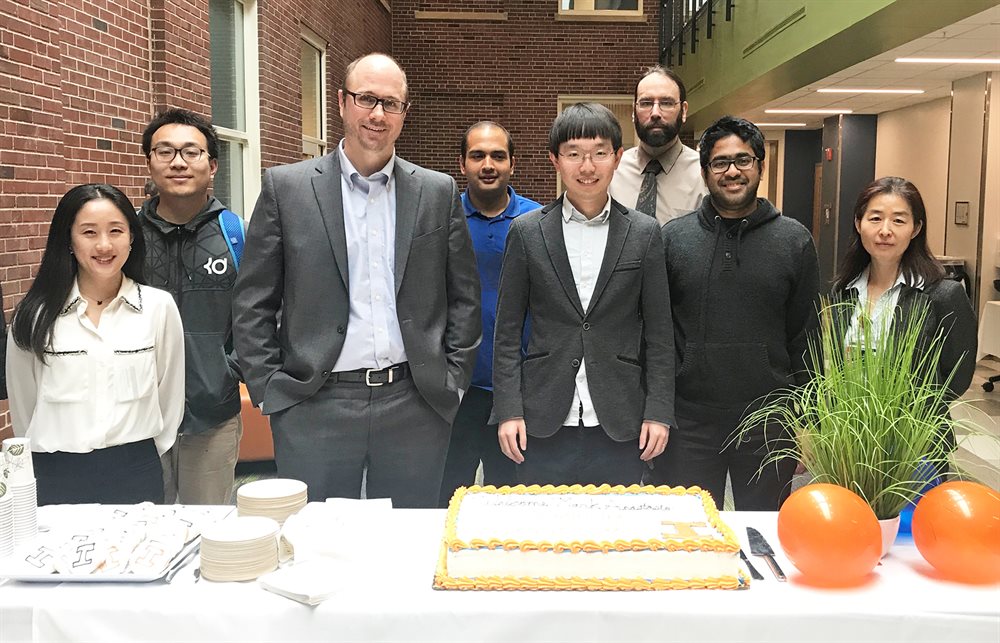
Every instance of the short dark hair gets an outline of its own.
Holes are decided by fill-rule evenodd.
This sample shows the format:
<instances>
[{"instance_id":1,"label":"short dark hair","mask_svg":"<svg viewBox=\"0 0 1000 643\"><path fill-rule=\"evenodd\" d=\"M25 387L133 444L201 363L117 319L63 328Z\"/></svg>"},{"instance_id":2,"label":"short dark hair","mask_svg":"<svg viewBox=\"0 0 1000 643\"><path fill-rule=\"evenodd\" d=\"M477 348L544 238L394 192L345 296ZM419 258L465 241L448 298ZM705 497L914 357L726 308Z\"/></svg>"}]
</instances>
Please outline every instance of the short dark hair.
<instances>
[{"instance_id":1,"label":"short dark hair","mask_svg":"<svg viewBox=\"0 0 1000 643\"><path fill-rule=\"evenodd\" d=\"M923 280L925 286L936 283L944 277L944 269L930 251L927 242L927 217L924 202L917 188L912 182L900 177L891 176L878 179L866 186L859 195L854 208L854 221L858 222L862 219L871 200L885 194L894 194L905 200L910 208L912 214L914 225L919 225L920 229L910 242L900 259L900 271L911 282ZM852 226L853 233L847 250L838 270L834 283L835 290L843 290L868 267L871 261L870 255L864 247L856 226Z\"/></svg>"},{"instance_id":2,"label":"short dark hair","mask_svg":"<svg viewBox=\"0 0 1000 643\"><path fill-rule=\"evenodd\" d=\"M619 122L612 112L606 106L596 103L576 103L565 108L555 119L550 129L549 136L549 150L552 154L558 155L561 144L573 139L582 139L603 138L611 141L616 152L622 147L622 130Z\"/></svg>"},{"instance_id":3,"label":"short dark hair","mask_svg":"<svg viewBox=\"0 0 1000 643\"><path fill-rule=\"evenodd\" d=\"M699 145L700 163L702 170L706 169L710 160L710 156L716 142L731 135L737 135L744 143L748 143L760 162L765 160L765 141L764 136L760 129L751 122L744 119L727 115L721 118L707 128L702 135Z\"/></svg>"},{"instance_id":4,"label":"short dark hair","mask_svg":"<svg viewBox=\"0 0 1000 643\"><path fill-rule=\"evenodd\" d=\"M679 98L682 103L686 101L686 88L684 82L676 72L660 64L656 64L645 69L642 75L636 83L634 93L634 100L638 100L638 86L641 81L650 76L657 74L665 76L674 82L678 86L679 92Z\"/></svg>"},{"instance_id":5,"label":"short dark hair","mask_svg":"<svg viewBox=\"0 0 1000 643\"><path fill-rule=\"evenodd\" d=\"M207 151L210 159L217 159L219 151L219 141L217 133L211 122L204 117L189 110L177 108L171 108L157 114L149 123L143 132L141 142L143 155L149 157L151 150L151 144L152 138L156 131L166 125L174 124L191 126L199 130L206 137Z\"/></svg>"},{"instance_id":6,"label":"short dark hair","mask_svg":"<svg viewBox=\"0 0 1000 643\"><path fill-rule=\"evenodd\" d=\"M506 138L508 155L514 157L514 145L511 135L508 130L496 122L483 120L474 124L467 129L462 138L461 145L461 156L464 160L468 150L468 140L471 133L478 129L488 127L493 127L502 131Z\"/></svg>"},{"instance_id":7,"label":"short dark hair","mask_svg":"<svg viewBox=\"0 0 1000 643\"><path fill-rule=\"evenodd\" d=\"M11 330L16 344L22 349L32 351L40 361L45 361L45 352L51 344L51 335L56 319L65 305L79 269L76 257L71 253L72 241L71 230L79 212L88 202L103 199L109 200L121 211L129 225L132 247L122 269L123 274L138 283L145 283L143 267L145 256L145 240L138 216L133 205L124 193L109 184L83 184L70 189L60 200L55 210L48 234L46 246L36 277L24 298L18 306L11 324Z\"/></svg>"}]
</instances>

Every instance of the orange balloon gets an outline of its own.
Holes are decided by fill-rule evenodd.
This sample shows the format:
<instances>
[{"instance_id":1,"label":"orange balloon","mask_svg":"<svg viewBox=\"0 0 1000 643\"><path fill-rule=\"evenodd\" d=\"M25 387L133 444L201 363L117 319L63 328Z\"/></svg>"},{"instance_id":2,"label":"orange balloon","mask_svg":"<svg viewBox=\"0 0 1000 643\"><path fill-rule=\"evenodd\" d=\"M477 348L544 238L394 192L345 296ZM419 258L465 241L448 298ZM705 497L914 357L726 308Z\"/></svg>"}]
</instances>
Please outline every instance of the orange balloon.
<instances>
[{"instance_id":1,"label":"orange balloon","mask_svg":"<svg viewBox=\"0 0 1000 643\"><path fill-rule=\"evenodd\" d=\"M990 583L1000 581L1000 493L980 484L965 481L943 483L925 494L918 503L912 518L912 534L915 545L927 562L947 578L968 583Z\"/></svg>"},{"instance_id":2,"label":"orange balloon","mask_svg":"<svg viewBox=\"0 0 1000 643\"><path fill-rule=\"evenodd\" d=\"M871 572L881 557L881 532L878 521L873 511L861 497L846 488L826 483L806 485L790 495L780 509L777 524L779 541L787 556L809 581L818 584L840 586L856 584Z\"/></svg>"}]
</instances>

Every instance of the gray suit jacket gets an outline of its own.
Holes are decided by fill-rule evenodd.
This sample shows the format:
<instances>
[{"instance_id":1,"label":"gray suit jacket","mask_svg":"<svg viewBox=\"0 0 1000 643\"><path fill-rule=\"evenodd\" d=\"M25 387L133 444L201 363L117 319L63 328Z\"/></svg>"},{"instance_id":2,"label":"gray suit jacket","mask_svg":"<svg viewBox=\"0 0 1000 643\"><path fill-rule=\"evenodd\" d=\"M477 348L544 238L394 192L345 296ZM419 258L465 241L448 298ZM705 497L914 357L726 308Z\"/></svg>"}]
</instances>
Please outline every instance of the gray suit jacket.
<instances>
[{"instance_id":1,"label":"gray suit jacket","mask_svg":"<svg viewBox=\"0 0 1000 643\"><path fill-rule=\"evenodd\" d=\"M336 150L322 157L268 170L247 232L246 249L235 288L233 311L234 341L251 398L268 414L288 408L315 394L329 377L343 347L349 314L348 263L339 156ZM456 184L450 176L419 167L397 157L394 172L396 199L395 278L397 315L407 356L416 387L425 400L450 424L460 402L459 390L468 387L481 332L480 287L475 258Z\"/></svg>"},{"instance_id":2,"label":"gray suit jacket","mask_svg":"<svg viewBox=\"0 0 1000 643\"><path fill-rule=\"evenodd\" d=\"M609 436L618 442L638 438L643 419L674 426L674 354L672 322L664 253L657 220L612 201L606 250L589 308L584 312L567 254L562 227L562 198L541 209L518 217L511 226L506 246L499 294L494 359L494 405L492 423L523 416L529 436L548 437L558 432L571 408L577 370L584 358L588 382L598 419ZM526 316L530 316L531 332L526 354L522 354L521 339Z\"/></svg>"}]
</instances>

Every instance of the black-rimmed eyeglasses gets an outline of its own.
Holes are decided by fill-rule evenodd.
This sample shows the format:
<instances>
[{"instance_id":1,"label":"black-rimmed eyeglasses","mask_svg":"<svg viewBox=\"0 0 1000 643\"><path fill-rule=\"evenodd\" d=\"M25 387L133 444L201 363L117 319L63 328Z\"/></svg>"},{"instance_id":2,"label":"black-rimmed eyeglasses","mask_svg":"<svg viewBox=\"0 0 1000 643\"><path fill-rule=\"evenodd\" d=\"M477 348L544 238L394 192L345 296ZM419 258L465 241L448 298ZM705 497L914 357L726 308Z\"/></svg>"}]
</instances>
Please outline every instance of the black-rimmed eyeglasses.
<instances>
[{"instance_id":1,"label":"black-rimmed eyeglasses","mask_svg":"<svg viewBox=\"0 0 1000 643\"><path fill-rule=\"evenodd\" d=\"M728 171L730 166L733 165L739 170L744 171L751 169L754 165L758 158L754 156L745 155L747 156L739 156L733 159L719 158L711 160L708 164L708 166L714 174L722 174Z\"/></svg>"},{"instance_id":2,"label":"black-rimmed eyeglasses","mask_svg":"<svg viewBox=\"0 0 1000 643\"><path fill-rule=\"evenodd\" d=\"M195 163L201 160L206 151L199 147L192 145L181 148L176 148L169 145L161 145L153 148L148 157L155 158L162 163L172 163L175 158L179 154L186 163Z\"/></svg>"},{"instance_id":3,"label":"black-rimmed eyeglasses","mask_svg":"<svg viewBox=\"0 0 1000 643\"><path fill-rule=\"evenodd\" d=\"M381 103L384 113L400 114L406 112L410 105L409 102L388 98L381 98L368 94L361 94L350 91L345 88L344 93L351 96L354 102L358 107L369 110L372 110Z\"/></svg>"}]
</instances>

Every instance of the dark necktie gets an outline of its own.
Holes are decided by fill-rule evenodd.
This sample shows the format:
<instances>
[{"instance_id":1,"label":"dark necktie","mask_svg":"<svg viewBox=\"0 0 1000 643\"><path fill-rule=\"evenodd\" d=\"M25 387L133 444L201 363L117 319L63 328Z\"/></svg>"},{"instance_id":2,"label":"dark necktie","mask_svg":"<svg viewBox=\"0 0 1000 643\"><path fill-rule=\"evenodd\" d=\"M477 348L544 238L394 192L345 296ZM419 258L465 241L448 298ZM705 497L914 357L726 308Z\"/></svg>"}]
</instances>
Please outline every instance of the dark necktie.
<instances>
[{"instance_id":1,"label":"dark necktie","mask_svg":"<svg viewBox=\"0 0 1000 643\"><path fill-rule=\"evenodd\" d=\"M660 161L656 159L651 159L643 170L643 178L635 209L648 215L655 217L656 213L657 195L657 176L663 169Z\"/></svg>"}]
</instances>

